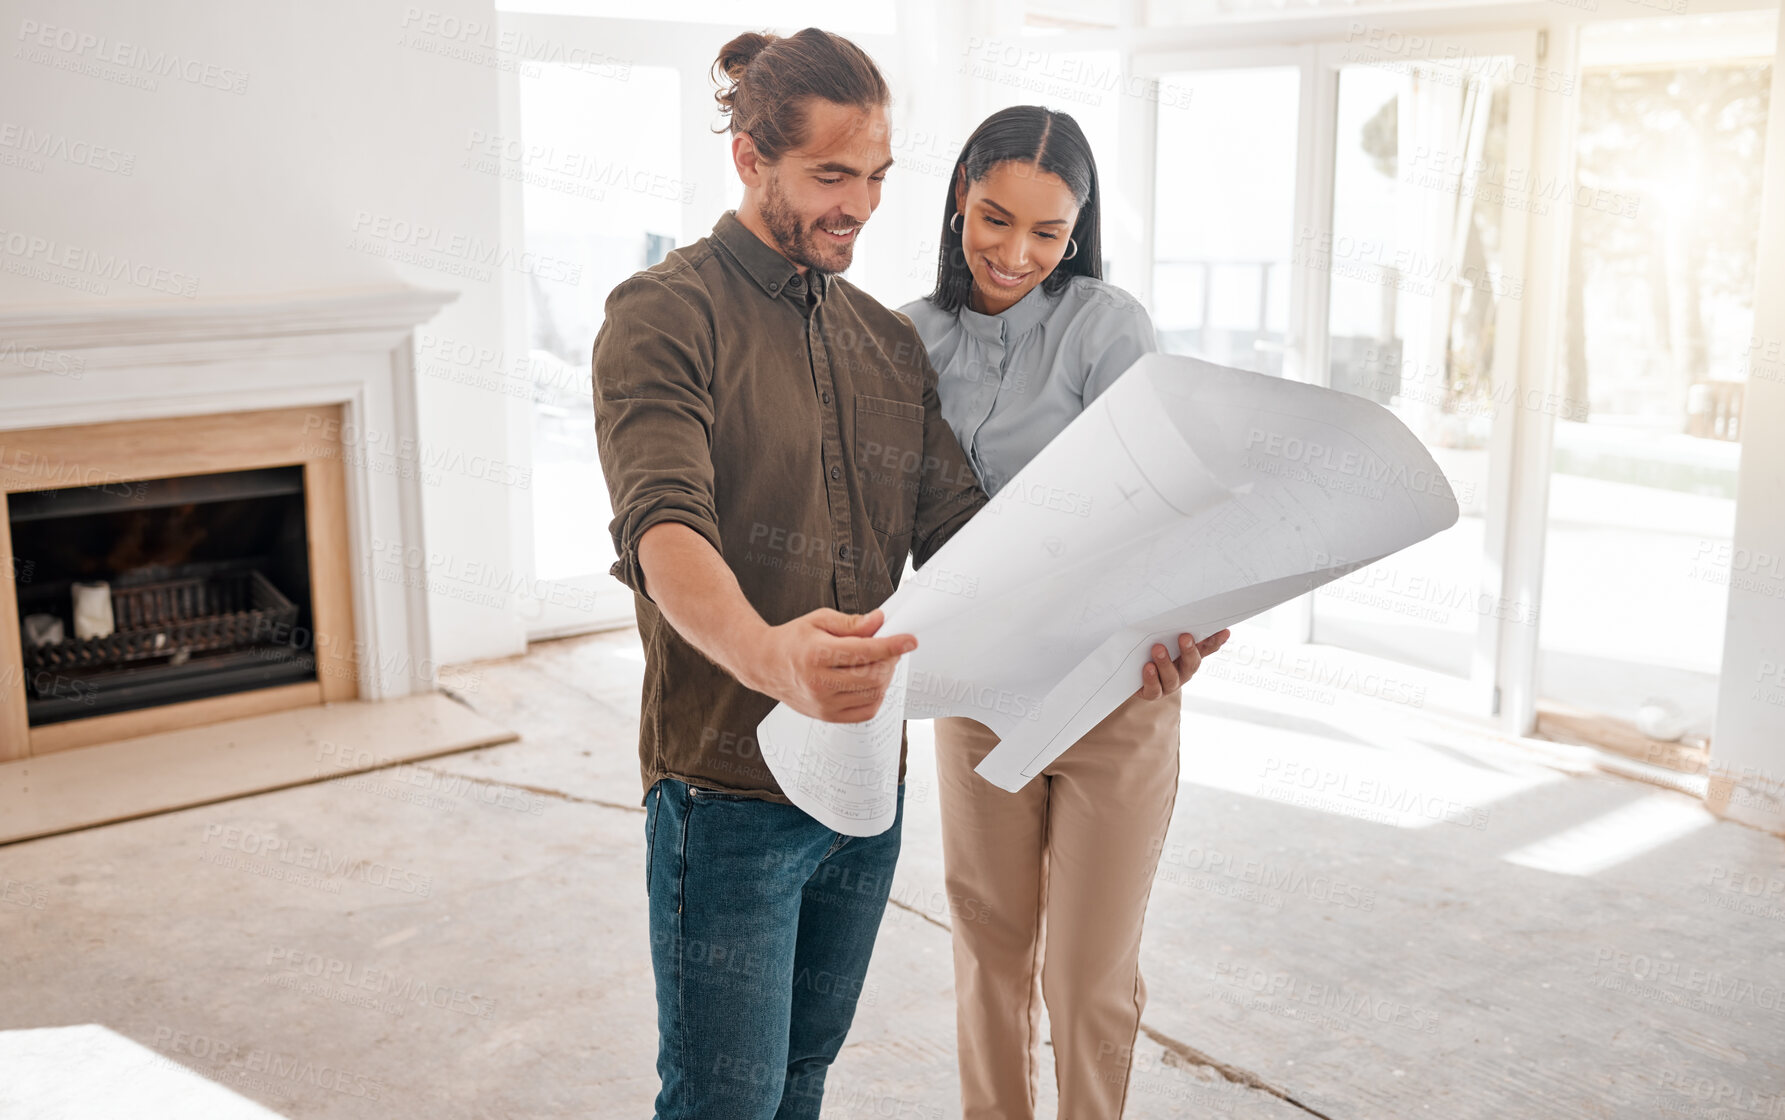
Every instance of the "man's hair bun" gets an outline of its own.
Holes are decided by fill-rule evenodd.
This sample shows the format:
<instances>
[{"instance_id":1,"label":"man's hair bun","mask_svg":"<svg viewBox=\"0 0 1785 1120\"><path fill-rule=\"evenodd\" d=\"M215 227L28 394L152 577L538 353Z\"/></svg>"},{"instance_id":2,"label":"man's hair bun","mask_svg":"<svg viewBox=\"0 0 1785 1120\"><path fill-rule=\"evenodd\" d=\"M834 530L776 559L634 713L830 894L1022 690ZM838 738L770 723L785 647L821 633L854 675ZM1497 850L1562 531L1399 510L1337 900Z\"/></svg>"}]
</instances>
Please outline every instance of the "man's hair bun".
<instances>
[{"instance_id":1,"label":"man's hair bun","mask_svg":"<svg viewBox=\"0 0 1785 1120\"><path fill-rule=\"evenodd\" d=\"M738 35L721 49L713 67L713 78L721 85L716 97L722 113L730 114L735 111L738 92L751 62L767 47L780 37L768 33L747 31Z\"/></svg>"},{"instance_id":2,"label":"man's hair bun","mask_svg":"<svg viewBox=\"0 0 1785 1120\"><path fill-rule=\"evenodd\" d=\"M890 98L886 84L875 63L856 45L843 37L813 27L788 36L749 31L737 35L720 50L712 69L718 107L725 120L713 131L749 134L759 155L770 162L804 142L806 101L813 97L841 105L867 108L887 105Z\"/></svg>"}]
</instances>

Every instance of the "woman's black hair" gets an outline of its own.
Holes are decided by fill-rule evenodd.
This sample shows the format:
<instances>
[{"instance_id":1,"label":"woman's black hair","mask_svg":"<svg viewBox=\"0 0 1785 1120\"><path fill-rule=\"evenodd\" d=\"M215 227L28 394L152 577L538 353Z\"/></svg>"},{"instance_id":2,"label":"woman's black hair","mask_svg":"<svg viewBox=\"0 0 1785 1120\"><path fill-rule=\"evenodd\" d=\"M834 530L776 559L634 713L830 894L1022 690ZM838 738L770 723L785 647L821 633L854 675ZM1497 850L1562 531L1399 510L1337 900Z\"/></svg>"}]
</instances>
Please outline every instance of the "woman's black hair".
<instances>
[{"instance_id":1,"label":"woman's black hair","mask_svg":"<svg viewBox=\"0 0 1785 1120\"><path fill-rule=\"evenodd\" d=\"M1101 279L1100 194L1094 157L1080 126L1069 114L1034 105L1008 107L986 118L967 140L955 164L946 190L936 286L926 299L943 311L955 311L966 305L973 283L962 246L962 235L950 228L956 208L955 189L964 171L967 183L982 181L996 165L1009 161L1030 162L1064 180L1078 203L1078 218L1071 235L1077 246L1076 254L1060 263L1042 282L1043 291L1052 296L1064 288L1075 274Z\"/></svg>"}]
</instances>

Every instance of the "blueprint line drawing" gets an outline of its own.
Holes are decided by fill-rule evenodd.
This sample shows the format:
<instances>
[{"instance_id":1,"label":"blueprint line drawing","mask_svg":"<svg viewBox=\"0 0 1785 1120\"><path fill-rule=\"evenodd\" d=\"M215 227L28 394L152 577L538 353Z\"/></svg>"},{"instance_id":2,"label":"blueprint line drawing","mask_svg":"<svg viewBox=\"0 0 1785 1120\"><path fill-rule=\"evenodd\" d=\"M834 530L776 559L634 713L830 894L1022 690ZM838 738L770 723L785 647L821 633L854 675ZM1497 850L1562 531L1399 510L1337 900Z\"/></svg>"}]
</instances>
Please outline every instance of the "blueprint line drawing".
<instances>
[{"instance_id":1,"label":"blueprint line drawing","mask_svg":"<svg viewBox=\"0 0 1785 1120\"><path fill-rule=\"evenodd\" d=\"M975 772L1005 790L1019 790L1139 688L1141 670L1155 641L1175 651L1178 632L1204 638L1438 533L1458 521L1458 502L1429 452L1389 410L1362 397L1174 355L1144 355L1036 456L923 567L908 575L884 605L882 634L913 633L919 647L900 661L879 712L867 722L829 725L778 705L757 728L764 759L793 803L829 827L852 836L883 832L893 820L903 720L961 714L987 724L1001 739Z\"/></svg>"}]
</instances>

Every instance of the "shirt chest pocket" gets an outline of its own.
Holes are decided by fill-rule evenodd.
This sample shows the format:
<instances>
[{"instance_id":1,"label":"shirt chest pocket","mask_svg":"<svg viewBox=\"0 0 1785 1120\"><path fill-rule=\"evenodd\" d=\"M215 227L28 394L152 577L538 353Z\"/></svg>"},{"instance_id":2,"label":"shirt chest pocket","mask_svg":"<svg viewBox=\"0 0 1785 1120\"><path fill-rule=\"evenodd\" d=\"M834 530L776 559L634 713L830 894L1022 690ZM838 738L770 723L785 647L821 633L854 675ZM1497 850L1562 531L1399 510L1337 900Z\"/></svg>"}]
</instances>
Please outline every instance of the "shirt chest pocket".
<instances>
[{"instance_id":1,"label":"shirt chest pocket","mask_svg":"<svg viewBox=\"0 0 1785 1120\"><path fill-rule=\"evenodd\" d=\"M908 536L913 528L924 457L924 411L921 404L859 394L854 397L856 463L870 522L878 531L893 537Z\"/></svg>"}]
</instances>

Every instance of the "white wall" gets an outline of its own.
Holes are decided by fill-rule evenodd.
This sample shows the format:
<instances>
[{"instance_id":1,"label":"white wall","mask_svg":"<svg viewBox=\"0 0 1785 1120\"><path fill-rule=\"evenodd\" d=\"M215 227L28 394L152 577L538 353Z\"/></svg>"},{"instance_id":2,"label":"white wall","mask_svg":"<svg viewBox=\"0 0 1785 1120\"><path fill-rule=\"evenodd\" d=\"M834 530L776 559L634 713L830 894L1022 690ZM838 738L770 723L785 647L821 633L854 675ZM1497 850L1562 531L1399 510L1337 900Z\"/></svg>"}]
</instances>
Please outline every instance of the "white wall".
<instances>
[{"instance_id":1,"label":"white wall","mask_svg":"<svg viewBox=\"0 0 1785 1120\"><path fill-rule=\"evenodd\" d=\"M465 46L463 26L427 25L427 15L494 24L490 0L332 0L297 5L209 0L148 4L93 0L2 0L0 8L5 60L0 74L0 305L180 302L187 287L198 302L274 293L402 283L462 292L424 331L498 352L501 345L501 264L485 280L442 271L470 246L498 244L498 184L493 176L463 168L469 131L498 132L496 69L439 52ZM434 658L446 662L518 652L523 636L509 608L466 601L508 577L510 504L528 497L510 461L502 402L497 395L436 374L418 378L425 532L443 590L430 596ZM69 247L158 269L90 291L55 281L79 273L45 263ZM440 232L416 262L389 259L406 230L426 226ZM170 55L180 72L156 76L142 68ZM98 168L62 159L61 150L89 159L89 147L99 150ZM153 90L114 79L153 76Z\"/></svg>"},{"instance_id":2,"label":"white wall","mask_svg":"<svg viewBox=\"0 0 1785 1120\"><path fill-rule=\"evenodd\" d=\"M1785 441L1777 437L1785 428L1785 205L1765 207L1760 233L1753 334L1743 415L1743 441L1717 717L1712 741L1713 773L1708 804L1717 813L1785 835ZM1764 187L1769 201L1785 195L1785 68L1774 65ZM1785 60L1785 20L1781 20L1777 60Z\"/></svg>"}]
</instances>

